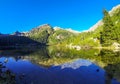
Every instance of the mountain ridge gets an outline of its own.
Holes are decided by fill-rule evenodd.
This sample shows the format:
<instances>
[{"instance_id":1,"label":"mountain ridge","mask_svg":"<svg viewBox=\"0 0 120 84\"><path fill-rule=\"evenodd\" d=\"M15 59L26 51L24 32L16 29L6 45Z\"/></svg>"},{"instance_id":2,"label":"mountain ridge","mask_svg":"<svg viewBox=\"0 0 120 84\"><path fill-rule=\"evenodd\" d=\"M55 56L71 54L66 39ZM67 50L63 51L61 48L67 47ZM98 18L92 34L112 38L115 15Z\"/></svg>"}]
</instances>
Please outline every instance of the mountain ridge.
<instances>
[{"instance_id":1,"label":"mountain ridge","mask_svg":"<svg viewBox=\"0 0 120 84\"><path fill-rule=\"evenodd\" d=\"M84 47L92 46L90 47L95 46L101 46L101 39L103 39L104 36L105 37L106 38L105 34L106 35L110 32L112 33L109 33L113 35L114 36L108 35L113 39L109 40L112 42L109 44L114 44L116 42L120 43L119 39L118 39L120 36L119 32L120 24L119 25L120 19L120 5L116 5L118 6L113 7L111 11L107 12L106 10L103 11L107 13L105 14L104 15L103 19L102 19L99 21L88 30L83 32L76 31L71 29L72 28L68 28L64 29L66 28L57 27L53 27L49 24L44 24L31 29L30 31L26 32L19 32L17 31L11 35L16 36L24 36L41 44L50 45L54 45L75 46L79 45L80 46L86 46ZM111 29L110 31L109 27L106 33L105 30L106 32L105 27L106 23L107 23L108 27L109 25ZM4 36L4 34L0 34L0 36ZM108 21L110 21L110 25L109 22ZM102 33L104 32L104 35ZM103 22L107 22L105 23ZM102 38L101 36L103 36ZM106 18L106 21L105 20ZM113 27L115 28L112 28ZM112 38L113 37L115 38Z\"/></svg>"},{"instance_id":2,"label":"mountain ridge","mask_svg":"<svg viewBox=\"0 0 120 84\"><path fill-rule=\"evenodd\" d=\"M88 29L88 33L89 32L96 30L98 27L103 25L103 23L102 19L100 20L96 23L94 24L96 25L94 25ZM113 16L114 12L118 9L120 8L120 4L118 4L118 5L112 8L109 12L110 15Z\"/></svg>"}]
</instances>

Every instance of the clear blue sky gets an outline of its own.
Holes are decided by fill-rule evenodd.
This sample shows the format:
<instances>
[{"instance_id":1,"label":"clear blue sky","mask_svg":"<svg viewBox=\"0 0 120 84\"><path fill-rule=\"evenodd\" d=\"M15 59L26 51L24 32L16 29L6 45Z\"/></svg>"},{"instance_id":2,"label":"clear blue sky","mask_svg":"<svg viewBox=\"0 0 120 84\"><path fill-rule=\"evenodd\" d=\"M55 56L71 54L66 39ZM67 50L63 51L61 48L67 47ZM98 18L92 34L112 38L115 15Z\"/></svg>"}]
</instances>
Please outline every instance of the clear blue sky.
<instances>
[{"instance_id":1,"label":"clear blue sky","mask_svg":"<svg viewBox=\"0 0 120 84\"><path fill-rule=\"evenodd\" d=\"M105 7L108 10L117 5L120 4L120 0L0 0L0 32L3 33L11 33L17 31L28 31L33 28L40 25L48 23L52 25L53 26L59 26L63 28L71 28L78 31L86 30L93 25L99 20L103 17L102 11Z\"/></svg>"}]
</instances>

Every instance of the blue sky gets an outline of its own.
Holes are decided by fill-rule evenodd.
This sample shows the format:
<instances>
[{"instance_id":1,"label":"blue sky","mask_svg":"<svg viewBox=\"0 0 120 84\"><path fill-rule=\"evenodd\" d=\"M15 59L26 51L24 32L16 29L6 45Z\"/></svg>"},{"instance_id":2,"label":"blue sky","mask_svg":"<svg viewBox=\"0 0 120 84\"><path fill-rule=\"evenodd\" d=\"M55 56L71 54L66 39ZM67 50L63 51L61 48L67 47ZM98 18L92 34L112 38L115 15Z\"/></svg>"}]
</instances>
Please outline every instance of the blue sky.
<instances>
[{"instance_id":1,"label":"blue sky","mask_svg":"<svg viewBox=\"0 0 120 84\"><path fill-rule=\"evenodd\" d=\"M11 33L17 31L28 31L37 26L48 23L52 25L50 26L59 26L63 28L71 28L74 30L80 31L87 30L99 20L103 17L102 11L105 7L108 10L117 5L120 4L120 0L0 0L0 32L3 33Z\"/></svg>"}]
</instances>

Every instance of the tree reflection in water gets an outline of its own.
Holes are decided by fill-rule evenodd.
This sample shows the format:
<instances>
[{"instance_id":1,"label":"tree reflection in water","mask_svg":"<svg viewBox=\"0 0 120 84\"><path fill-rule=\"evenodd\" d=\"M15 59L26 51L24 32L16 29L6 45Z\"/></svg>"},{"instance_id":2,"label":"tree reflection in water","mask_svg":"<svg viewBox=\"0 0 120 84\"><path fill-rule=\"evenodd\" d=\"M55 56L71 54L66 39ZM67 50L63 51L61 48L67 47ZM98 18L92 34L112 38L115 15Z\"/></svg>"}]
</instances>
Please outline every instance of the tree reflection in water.
<instances>
[{"instance_id":1,"label":"tree reflection in water","mask_svg":"<svg viewBox=\"0 0 120 84\"><path fill-rule=\"evenodd\" d=\"M1 76L0 78L1 82L5 82L6 78L9 81L11 78L12 77L14 78L15 77L15 80L21 82L18 84L23 83L25 83L26 79L27 80L31 81L28 79L27 78L31 75L27 76L24 72L28 73L28 71L30 71L34 73L38 73L38 72L43 76L39 76L38 79L41 78L41 81L44 81L42 80L46 75L48 78L46 79L50 82L52 79L48 77L55 75L53 76L60 75L59 76L59 77L62 81L66 78L62 79L63 74L67 73L72 70L75 73L71 74L69 72L69 76L70 74L72 78L72 75L75 77L76 81L80 81L81 80L76 78L78 77L72 74L74 74L83 73L78 71L80 70L80 71L84 68L80 67L81 68L74 70L76 69L71 68L71 70L70 69L69 67L71 67L70 64L65 65L66 62L70 63L77 59L81 59L90 60L90 61L104 69L106 73L105 73L103 78L104 80L104 84L120 84L119 80L120 82L120 53L119 51L115 52L108 50L97 50L93 49L89 50L82 50L78 51L69 49L53 47L48 47L50 48L31 49L27 49L15 50L0 51L0 56L2 56L1 60L2 59L4 58L4 61L1 61L1 64L0 73L5 73L5 75L9 73L8 72L7 70L10 70L10 77L8 76L7 75L5 79ZM15 76L11 76L12 73L16 71L9 69L10 68L14 68L16 67L12 67L8 66L9 63L12 62L11 59L12 56L12 60L13 58L17 61L13 63L17 64L15 66L17 67L16 70L21 71L23 70L24 71L16 75ZM38 67L46 73L42 73L36 70L36 72L31 68L29 67L33 66L31 63ZM17 66L22 66L24 65L28 66L29 70L27 71L25 71ZM94 75L101 72L101 69L99 68L95 68L94 73L95 73ZM92 70L92 69L89 65L89 68L85 67L83 71L88 70ZM75 62L75 65L73 62L73 67L77 66ZM28 68L26 67L21 67L26 69ZM55 84L52 82L48 84ZM85 75L86 72L82 74L83 75ZM64 67L66 68L62 69L64 65ZM81 63L77 63L78 65ZM55 70L56 72L56 75L55 74ZM29 79L32 79L32 75L31 78ZM20 64L24 63L23 64L23 65ZM57 69L59 70L57 71L56 71ZM51 72L48 72L49 70ZM66 71L65 72L65 73L62 72ZM78 73L76 72L77 70L78 72ZM91 77L93 74L90 76ZM48 71L46 71L47 69ZM31 72L30 74L32 74ZM88 75L87 73L86 75ZM79 76L78 78L80 78ZM105 80L104 78L105 76ZM10 84L10 82L8 83ZM6 65L7 64L7 67ZM58 73L59 72L61 73ZM48 75L49 74L51 75Z\"/></svg>"}]
</instances>

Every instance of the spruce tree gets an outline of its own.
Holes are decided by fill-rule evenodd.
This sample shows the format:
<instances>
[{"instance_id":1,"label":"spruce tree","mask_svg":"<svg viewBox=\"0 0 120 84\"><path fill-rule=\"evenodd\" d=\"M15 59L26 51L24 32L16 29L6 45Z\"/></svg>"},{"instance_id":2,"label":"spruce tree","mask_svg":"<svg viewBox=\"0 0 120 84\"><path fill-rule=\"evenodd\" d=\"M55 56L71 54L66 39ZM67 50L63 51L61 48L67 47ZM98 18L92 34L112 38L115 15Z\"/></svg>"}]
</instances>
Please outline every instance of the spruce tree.
<instances>
[{"instance_id":1,"label":"spruce tree","mask_svg":"<svg viewBox=\"0 0 120 84\"><path fill-rule=\"evenodd\" d=\"M102 46L107 46L111 45L113 41L116 36L115 31L114 33L115 27L109 14L106 10L103 11L104 15L103 22L104 23L103 28L103 30L101 34L101 42Z\"/></svg>"}]
</instances>

